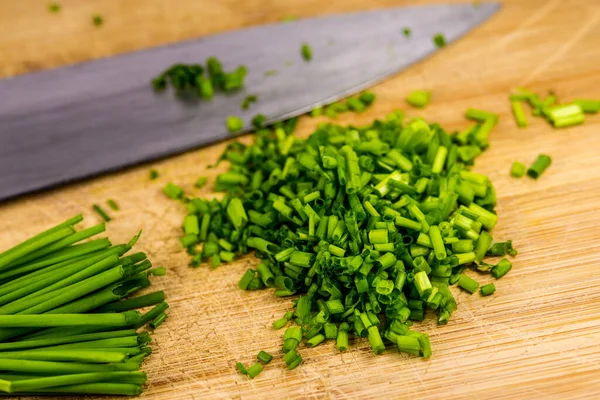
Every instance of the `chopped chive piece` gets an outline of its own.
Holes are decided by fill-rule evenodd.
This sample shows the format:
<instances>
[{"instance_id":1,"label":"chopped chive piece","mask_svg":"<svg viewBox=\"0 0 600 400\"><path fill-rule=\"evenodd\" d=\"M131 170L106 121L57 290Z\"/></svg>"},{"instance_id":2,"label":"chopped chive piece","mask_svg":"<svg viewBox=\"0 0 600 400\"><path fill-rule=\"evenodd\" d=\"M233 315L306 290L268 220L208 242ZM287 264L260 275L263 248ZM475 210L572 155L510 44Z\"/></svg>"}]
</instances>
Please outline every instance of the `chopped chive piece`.
<instances>
[{"instance_id":1,"label":"chopped chive piece","mask_svg":"<svg viewBox=\"0 0 600 400\"><path fill-rule=\"evenodd\" d=\"M468 276L464 274L460 274L458 281L458 286L472 294L473 293L479 288L479 286L478 282Z\"/></svg>"},{"instance_id":2,"label":"chopped chive piece","mask_svg":"<svg viewBox=\"0 0 600 400\"><path fill-rule=\"evenodd\" d=\"M261 373L263 369L262 365L258 362L256 363L247 369L247 375L252 379L254 378Z\"/></svg>"},{"instance_id":3,"label":"chopped chive piece","mask_svg":"<svg viewBox=\"0 0 600 400\"><path fill-rule=\"evenodd\" d=\"M159 174L157 170L153 169L152 168L149 172L149 179L152 180L156 180L159 176Z\"/></svg>"},{"instance_id":4,"label":"chopped chive piece","mask_svg":"<svg viewBox=\"0 0 600 400\"><path fill-rule=\"evenodd\" d=\"M411 33L411 29L409 28L404 28L402 32L405 37L410 37Z\"/></svg>"},{"instance_id":5,"label":"chopped chive piece","mask_svg":"<svg viewBox=\"0 0 600 400\"><path fill-rule=\"evenodd\" d=\"M525 115L521 102L522 101L511 101L512 110L516 121L518 126L522 128L527 127L528 124Z\"/></svg>"},{"instance_id":6,"label":"chopped chive piece","mask_svg":"<svg viewBox=\"0 0 600 400\"><path fill-rule=\"evenodd\" d=\"M241 362L237 362L236 365L236 369L237 367L238 371L244 375L248 375L248 372L244 366Z\"/></svg>"},{"instance_id":7,"label":"chopped chive piece","mask_svg":"<svg viewBox=\"0 0 600 400\"><path fill-rule=\"evenodd\" d=\"M119 206L118 205L114 200L110 199L107 202L107 203L112 210L117 211L119 210Z\"/></svg>"},{"instance_id":8,"label":"chopped chive piece","mask_svg":"<svg viewBox=\"0 0 600 400\"><path fill-rule=\"evenodd\" d=\"M494 278L498 279L502 277L508 273L512 268L512 263L504 257L498 264L491 269L491 273Z\"/></svg>"},{"instance_id":9,"label":"chopped chive piece","mask_svg":"<svg viewBox=\"0 0 600 400\"><path fill-rule=\"evenodd\" d=\"M243 121L240 117L234 116L228 116L226 122L226 126L228 130L230 133L234 133L238 132L242 130L244 126L244 122Z\"/></svg>"},{"instance_id":10,"label":"chopped chive piece","mask_svg":"<svg viewBox=\"0 0 600 400\"><path fill-rule=\"evenodd\" d=\"M256 95L249 95L245 97L240 106L242 110L246 110L249 109L252 104L257 102L258 98Z\"/></svg>"},{"instance_id":11,"label":"chopped chive piece","mask_svg":"<svg viewBox=\"0 0 600 400\"><path fill-rule=\"evenodd\" d=\"M172 199L178 199L182 198L184 194L184 190L180 187L170 182L168 183L167 183L163 189L164 194L168 197Z\"/></svg>"},{"instance_id":12,"label":"chopped chive piece","mask_svg":"<svg viewBox=\"0 0 600 400\"><path fill-rule=\"evenodd\" d=\"M552 160L550 156L543 154L539 154L534 162L527 171L528 176L534 179L538 179L543 173L550 165Z\"/></svg>"},{"instance_id":13,"label":"chopped chive piece","mask_svg":"<svg viewBox=\"0 0 600 400\"><path fill-rule=\"evenodd\" d=\"M431 98L431 92L423 90L415 90L406 98L406 102L412 106L418 108L422 108L426 107L429 103Z\"/></svg>"},{"instance_id":14,"label":"chopped chive piece","mask_svg":"<svg viewBox=\"0 0 600 400\"><path fill-rule=\"evenodd\" d=\"M494 284L492 283L491 283L481 286L480 291L481 295L484 296L488 296L494 293L496 289Z\"/></svg>"},{"instance_id":15,"label":"chopped chive piece","mask_svg":"<svg viewBox=\"0 0 600 400\"><path fill-rule=\"evenodd\" d=\"M600 110L600 100L587 100L582 99L578 100L575 100L573 103L578 105L583 112L586 113L592 113L594 114L599 112Z\"/></svg>"},{"instance_id":16,"label":"chopped chive piece","mask_svg":"<svg viewBox=\"0 0 600 400\"><path fill-rule=\"evenodd\" d=\"M257 359L265 364L267 364L272 360L273 356L268 353L264 351L260 351L257 356Z\"/></svg>"},{"instance_id":17,"label":"chopped chive piece","mask_svg":"<svg viewBox=\"0 0 600 400\"><path fill-rule=\"evenodd\" d=\"M98 205L96 204L93 205L93 210L106 222L110 222L111 220L110 216Z\"/></svg>"},{"instance_id":18,"label":"chopped chive piece","mask_svg":"<svg viewBox=\"0 0 600 400\"><path fill-rule=\"evenodd\" d=\"M92 19L93 25L96 25L94 26L98 27L102 26L104 22L104 18L103 17L99 15L94 15Z\"/></svg>"},{"instance_id":19,"label":"chopped chive piece","mask_svg":"<svg viewBox=\"0 0 600 400\"><path fill-rule=\"evenodd\" d=\"M396 338L396 344L400 352L405 352L414 355L419 356L421 350L421 346L417 337L405 336L398 335Z\"/></svg>"},{"instance_id":20,"label":"chopped chive piece","mask_svg":"<svg viewBox=\"0 0 600 400\"><path fill-rule=\"evenodd\" d=\"M288 16L284 16L281 20L281 22L291 22L299 20L297 16L289 15Z\"/></svg>"},{"instance_id":21,"label":"chopped chive piece","mask_svg":"<svg viewBox=\"0 0 600 400\"><path fill-rule=\"evenodd\" d=\"M433 41L435 45L439 48L445 47L446 45L446 40L444 35L440 33L438 33L433 37Z\"/></svg>"},{"instance_id":22,"label":"chopped chive piece","mask_svg":"<svg viewBox=\"0 0 600 400\"><path fill-rule=\"evenodd\" d=\"M160 314L150 322L150 326L154 329L158 328L166 319L167 318L167 314L163 312L163 313Z\"/></svg>"},{"instance_id":23,"label":"chopped chive piece","mask_svg":"<svg viewBox=\"0 0 600 400\"><path fill-rule=\"evenodd\" d=\"M312 52L311 48L307 43L303 43L301 49L301 54L304 61L308 62L312 60Z\"/></svg>"},{"instance_id":24,"label":"chopped chive piece","mask_svg":"<svg viewBox=\"0 0 600 400\"><path fill-rule=\"evenodd\" d=\"M56 13L60 12L61 8L61 5L58 3L52 3L48 5L49 12Z\"/></svg>"},{"instance_id":25,"label":"chopped chive piece","mask_svg":"<svg viewBox=\"0 0 600 400\"><path fill-rule=\"evenodd\" d=\"M512 177L520 178L520 177L524 176L526 171L526 167L523 163L516 161L512 164L510 173Z\"/></svg>"},{"instance_id":26,"label":"chopped chive piece","mask_svg":"<svg viewBox=\"0 0 600 400\"><path fill-rule=\"evenodd\" d=\"M208 178L206 177L199 177L194 186L199 189L203 187L207 184L208 180Z\"/></svg>"}]
</instances>

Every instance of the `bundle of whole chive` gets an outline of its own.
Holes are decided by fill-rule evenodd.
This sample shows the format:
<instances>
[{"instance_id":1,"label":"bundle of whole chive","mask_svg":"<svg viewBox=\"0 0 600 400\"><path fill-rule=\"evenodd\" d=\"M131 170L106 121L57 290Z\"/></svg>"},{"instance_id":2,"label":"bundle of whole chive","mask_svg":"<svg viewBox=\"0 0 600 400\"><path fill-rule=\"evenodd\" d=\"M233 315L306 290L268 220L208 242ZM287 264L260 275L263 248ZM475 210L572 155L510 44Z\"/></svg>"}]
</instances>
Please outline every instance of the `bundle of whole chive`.
<instances>
[{"instance_id":1,"label":"bundle of whole chive","mask_svg":"<svg viewBox=\"0 0 600 400\"><path fill-rule=\"evenodd\" d=\"M495 190L488 178L469 169L475 157L487 147L489 135L498 120L495 114L473 109L467 111L467 117L478 122L465 133L450 135L439 126L420 119L406 120L399 110L364 127L323 124L306 140L292 136L294 122L278 124L269 129L258 129L252 146L236 142L228 145L221 159L231 162L229 170L217 176L215 190L226 192L222 200L186 199L189 213L183 226L186 240L182 242L194 258L192 264L197 267L202 261L254 252L261 261L257 268L247 270L238 283L242 290L273 288L276 296L301 295L293 302L294 310L272 324L275 329L282 328L292 319L296 324L285 331L283 349L288 368L293 369L303 361L297 350L302 342L311 347L335 338L339 351L347 350L349 334L368 339L376 355L384 350L384 340L411 354L429 357L431 351L428 336L410 329L413 322L423 320L428 309L437 314L438 323L446 324L457 305L449 286L457 283L471 294L480 286L465 273L467 267L488 272L498 279L509 271L511 264L505 259L495 266L482 261L495 242L490 232L497 222ZM508 253L508 245L504 243L496 247ZM482 294L492 294L487 285Z\"/></svg>"},{"instance_id":2,"label":"bundle of whole chive","mask_svg":"<svg viewBox=\"0 0 600 400\"><path fill-rule=\"evenodd\" d=\"M84 218L76 216L0 254L0 371L0 391L13 394L37 394L54 396L61 393L82 394L138 395L147 378L140 369L143 359L151 353L149 333L136 331L148 322L157 327L157 317L166 318L164 312L168 306L163 291L136 297L129 296L150 285L149 276L165 274L163 269L150 270L151 264L144 253L136 253L126 256L138 239L139 234L126 244L113 245L105 238L81 242L104 231L104 223L78 232L73 227ZM144 315L135 309L157 305Z\"/></svg>"},{"instance_id":3,"label":"bundle of whole chive","mask_svg":"<svg viewBox=\"0 0 600 400\"><path fill-rule=\"evenodd\" d=\"M243 65L238 66L236 69L230 72L225 72L221 63L216 57L209 57L206 62L206 67L199 64L175 64L170 67L152 80L151 84L155 91L164 91L170 83L177 96L185 96L198 97L204 100L211 100L216 90L219 90L227 93L236 91L242 88L247 74L247 68Z\"/></svg>"}]
</instances>

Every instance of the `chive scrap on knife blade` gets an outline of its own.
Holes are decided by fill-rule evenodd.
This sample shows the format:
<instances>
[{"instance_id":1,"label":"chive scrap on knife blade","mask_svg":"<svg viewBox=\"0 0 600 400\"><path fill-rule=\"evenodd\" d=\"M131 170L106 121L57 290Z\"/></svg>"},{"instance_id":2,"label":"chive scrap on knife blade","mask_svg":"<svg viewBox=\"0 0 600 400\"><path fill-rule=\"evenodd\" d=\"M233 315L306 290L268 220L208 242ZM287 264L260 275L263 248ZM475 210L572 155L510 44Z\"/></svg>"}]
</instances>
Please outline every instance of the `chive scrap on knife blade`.
<instances>
[{"instance_id":1,"label":"chive scrap on knife blade","mask_svg":"<svg viewBox=\"0 0 600 400\"><path fill-rule=\"evenodd\" d=\"M284 328L282 350L287 369L294 369L303 361L297 350L303 344L312 348L335 339L338 351L348 350L351 336L367 338L375 355L382 352L388 341L401 351L425 358L432 354L428 335L408 329L413 323L435 314L439 324L447 324L458 305L449 286L456 284L473 294L480 285L462 272L471 267L501 278L510 269L504 261L494 266L483 261L495 242L491 231L498 222L496 192L489 178L472 170L473 161L489 146L489 137L498 121L498 114L471 108L465 115L475 123L463 134L451 135L437 124L396 111L365 126L347 126L322 122L307 139L294 136L297 119L279 122L268 128L258 127L252 144L237 142L228 144L221 158L229 162L228 170L217 175L214 190L223 194L221 199L190 198L182 237L195 267L213 262L218 254L221 264L251 252L261 261L243 273L238 282L239 289L250 291L268 288L278 297L296 295L289 312L271 323L274 330ZM327 116L349 111L359 112L376 98L366 92L352 100L335 103L320 110ZM227 261L220 255L231 254Z\"/></svg>"},{"instance_id":2,"label":"chive scrap on knife blade","mask_svg":"<svg viewBox=\"0 0 600 400\"><path fill-rule=\"evenodd\" d=\"M446 45L446 41L445 37L442 33L438 33L433 37L433 41L435 45L439 48L445 47Z\"/></svg>"},{"instance_id":3,"label":"chive scrap on knife blade","mask_svg":"<svg viewBox=\"0 0 600 400\"><path fill-rule=\"evenodd\" d=\"M137 291L149 286L151 274L145 271L152 265L143 252L126 255L139 239L139 233L128 243L112 246L108 238L79 243L104 231L104 223L82 231L75 231L75 225L82 221L82 216L76 216L23 242L0 254L0 304L0 369L4 371L0 391L13 394L28 392L53 396L57 393L135 395L140 394L147 375L140 371L142 359L151 353L149 333L137 333L134 326L142 326L145 317L135 309L164 301L164 292L158 292L133 298ZM23 374L24 378L13 374Z\"/></svg>"},{"instance_id":4,"label":"chive scrap on knife blade","mask_svg":"<svg viewBox=\"0 0 600 400\"><path fill-rule=\"evenodd\" d=\"M304 61L308 62L312 60L312 50L310 46L306 43L303 43L301 47L301 54Z\"/></svg>"},{"instance_id":5,"label":"chive scrap on knife blade","mask_svg":"<svg viewBox=\"0 0 600 400\"><path fill-rule=\"evenodd\" d=\"M228 130L230 133L234 133L238 132L242 130L244 125L243 121L240 117L234 116L228 116L226 122L226 126Z\"/></svg>"}]
</instances>

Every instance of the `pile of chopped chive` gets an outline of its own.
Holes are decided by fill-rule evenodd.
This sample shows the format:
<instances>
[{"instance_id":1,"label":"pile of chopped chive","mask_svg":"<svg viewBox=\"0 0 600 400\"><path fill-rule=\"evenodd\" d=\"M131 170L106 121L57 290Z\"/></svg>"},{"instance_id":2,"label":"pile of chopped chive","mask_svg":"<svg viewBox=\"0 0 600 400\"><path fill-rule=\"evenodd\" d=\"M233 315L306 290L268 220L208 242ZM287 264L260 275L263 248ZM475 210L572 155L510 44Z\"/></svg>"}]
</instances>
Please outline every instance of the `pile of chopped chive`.
<instances>
[{"instance_id":1,"label":"pile of chopped chive","mask_svg":"<svg viewBox=\"0 0 600 400\"><path fill-rule=\"evenodd\" d=\"M193 257L192 266L198 266L203 261L210 261L213 267L252 251L262 262L244 273L238 285L243 290L273 288L276 296L294 296L293 309L272 325L282 329L291 319L297 324L286 330L283 343L284 360L291 370L303 361L297 350L302 341L311 347L328 340L335 340L340 351L347 350L349 334L368 339L375 354L385 350L385 341L410 354L430 357L431 351L428 336L410 329L414 321L423 321L428 309L437 314L438 323L445 325L458 306L449 285L456 284L468 293L475 293L480 284L464 272L471 270L487 272L497 279L509 272L513 264L505 258L495 265L483 261L485 256L517 255L510 241L495 243L490 232L497 222L495 190L487 177L471 171L469 166L488 145L488 136L497 122L498 115L470 108L465 115L476 123L464 132L449 134L437 124L418 119L407 120L400 110L363 127L322 124L306 139L293 137L294 122L258 130L252 145L235 142L228 145L221 159L229 161L229 170L217 176L214 190L225 192L222 200L186 197L182 190L170 188L171 197L184 200L190 213L184 219L181 243ZM481 295L493 294L492 286L486 285L481 288Z\"/></svg>"},{"instance_id":2,"label":"pile of chopped chive","mask_svg":"<svg viewBox=\"0 0 600 400\"><path fill-rule=\"evenodd\" d=\"M568 127L581 124L585 121L585 113L594 114L600 112L600 100L581 99L565 104L558 104L557 96L552 92L543 98L536 94L525 89L517 89L510 97L511 105L518 127L527 127L528 124L522 104L527 102L531 107L533 116L543 117L556 128Z\"/></svg>"},{"instance_id":3,"label":"pile of chopped chive","mask_svg":"<svg viewBox=\"0 0 600 400\"><path fill-rule=\"evenodd\" d=\"M148 323L153 327L159 326L165 319L168 306L162 291L135 297L129 296L150 285L149 277L153 275L165 275L165 268L152 268L144 253L136 253L126 256L138 239L139 234L126 244L114 245L106 238L83 241L104 231L104 223L78 232L73 227L84 218L76 216L19 244L0 254L0 371L0 391L14 395L29 394L51 395L72 394L139 395L148 377L140 369L143 359L151 354L149 333L136 331ZM143 315L135 309L157 305Z\"/></svg>"},{"instance_id":4,"label":"pile of chopped chive","mask_svg":"<svg viewBox=\"0 0 600 400\"><path fill-rule=\"evenodd\" d=\"M209 57L206 62L206 67L199 64L174 64L151 81L152 85L155 91L161 92L165 90L170 83L178 97L185 96L198 97L204 100L211 100L216 90L218 90L228 93L236 91L242 88L247 74L247 68L243 65L241 65L231 72L225 72L221 63L216 57Z\"/></svg>"},{"instance_id":5,"label":"pile of chopped chive","mask_svg":"<svg viewBox=\"0 0 600 400\"><path fill-rule=\"evenodd\" d=\"M333 119L337 118L338 114L348 112L354 112L359 113L363 112L373 104L376 98L374 93L366 91L357 96L353 96L348 98L328 105L324 107L317 107L310 112L310 117L318 117L323 115Z\"/></svg>"}]
</instances>

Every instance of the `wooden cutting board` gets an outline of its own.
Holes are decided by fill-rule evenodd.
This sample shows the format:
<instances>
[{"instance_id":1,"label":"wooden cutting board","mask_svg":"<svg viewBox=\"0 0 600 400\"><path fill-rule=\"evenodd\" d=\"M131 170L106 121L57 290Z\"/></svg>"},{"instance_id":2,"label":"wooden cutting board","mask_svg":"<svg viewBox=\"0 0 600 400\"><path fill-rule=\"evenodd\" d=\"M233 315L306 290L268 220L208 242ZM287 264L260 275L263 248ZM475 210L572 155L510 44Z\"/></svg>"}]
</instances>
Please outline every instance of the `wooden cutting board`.
<instances>
[{"instance_id":1,"label":"wooden cutting board","mask_svg":"<svg viewBox=\"0 0 600 400\"><path fill-rule=\"evenodd\" d=\"M208 169L224 147L223 143L151 165L162 174L156 182L148 180L148 165L0 205L0 249L4 249L53 224L83 211L87 226L99 222L90 205L115 198L121 206L108 228L111 239L126 240L141 227L145 232L139 245L156 264L168 267L168 277L154 280L153 288L166 290L171 307L168 321L154 333L154 352L144 367L150 378L144 399L263 398L417 398L421 400L443 398L587 399L600 398L600 275L598 271L600 208L600 115L589 116L584 126L555 131L543 120L531 118L529 129L516 128L507 97L511 88L522 85L541 93L553 90L561 99L600 98L600 2L591 0L512 0L488 23L430 59L375 87L377 102L366 114L342 116L340 123L366 123L399 107L455 130L468 126L462 115L468 106L498 112L502 118L491 138L492 147L478 160L476 171L489 175L498 189L500 221L494 236L513 239L520 253L510 274L497 282L497 294L486 298L457 292L459 308L447 326L438 326L429 319L418 328L430 334L434 355L429 361L406 356L392 349L374 357L366 340L356 340L349 351L340 355L331 343L301 351L306 362L293 372L284 369L280 354L282 331L273 331L269 325L291 307L289 299L276 299L270 290L255 293L241 292L236 285L242 271L256 263L251 257L217 268L189 269L187 256L178 243L184 208L162 196L161 187L170 180L193 192L193 184L200 175L214 176L218 171ZM46 0L0 1L0 75L5 76L87 60L235 28L276 21L289 14L303 17L431 1L363 0L291 1L239 0L192 0L172 2L161 0L63 0L60 14L49 14ZM508 172L513 160L530 163L540 151L551 155L554 163L539 181L510 178ZM259 377L251 381L234 370L236 360L249 364L260 349L277 355ZM432 104L422 112L407 107L402 99L415 88L433 91ZM298 134L307 136L320 120L302 118ZM95 28L90 20L95 13L104 16L104 27ZM482 284L491 281L489 275L477 277ZM199 192L210 197L209 188Z\"/></svg>"}]
</instances>

